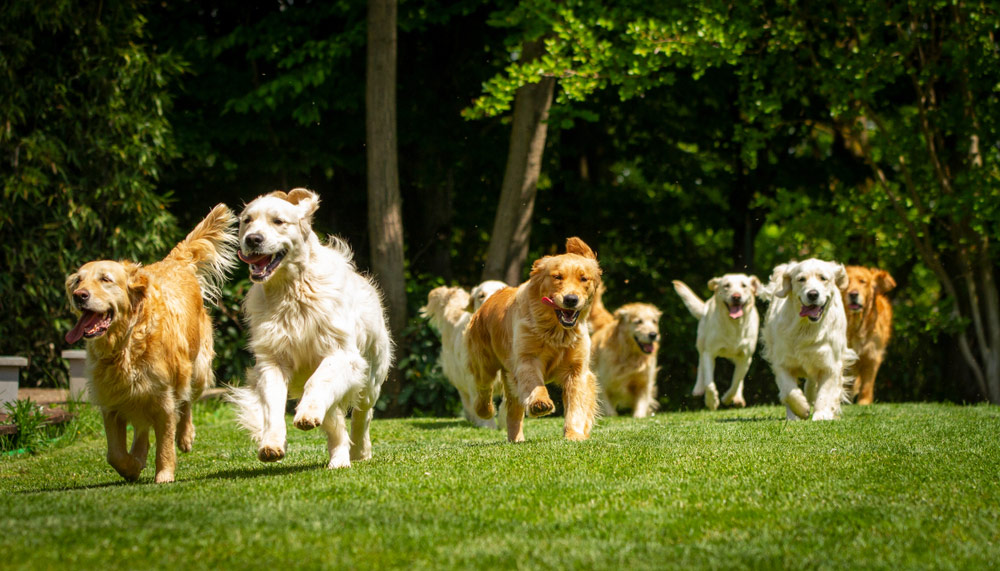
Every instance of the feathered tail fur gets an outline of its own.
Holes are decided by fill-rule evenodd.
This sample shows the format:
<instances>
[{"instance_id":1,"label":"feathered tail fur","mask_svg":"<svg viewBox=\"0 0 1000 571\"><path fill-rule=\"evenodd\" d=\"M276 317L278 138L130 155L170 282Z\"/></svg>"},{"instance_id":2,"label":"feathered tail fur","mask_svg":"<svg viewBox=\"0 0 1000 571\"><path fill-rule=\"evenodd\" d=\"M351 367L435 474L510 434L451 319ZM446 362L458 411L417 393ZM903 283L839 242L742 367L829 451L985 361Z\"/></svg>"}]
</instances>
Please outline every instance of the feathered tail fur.
<instances>
[{"instance_id":1,"label":"feathered tail fur","mask_svg":"<svg viewBox=\"0 0 1000 571\"><path fill-rule=\"evenodd\" d=\"M249 368L246 372L247 385L241 387L229 386L224 399L236 406L237 421L240 426L247 431L254 442L260 444L263 431L263 404L256 388L255 368Z\"/></svg>"},{"instance_id":2,"label":"feathered tail fur","mask_svg":"<svg viewBox=\"0 0 1000 571\"><path fill-rule=\"evenodd\" d=\"M702 300L683 282L678 280L673 280L673 285L675 290L678 294L689 311L695 318L700 320L706 314L706 303Z\"/></svg>"},{"instance_id":3,"label":"feathered tail fur","mask_svg":"<svg viewBox=\"0 0 1000 571\"><path fill-rule=\"evenodd\" d=\"M221 287L228 273L235 266L238 237L231 230L237 218L225 204L218 204L211 211L186 237L171 250L166 259L185 265L192 265L200 283L203 297L208 301L213 303L219 298Z\"/></svg>"}]
</instances>

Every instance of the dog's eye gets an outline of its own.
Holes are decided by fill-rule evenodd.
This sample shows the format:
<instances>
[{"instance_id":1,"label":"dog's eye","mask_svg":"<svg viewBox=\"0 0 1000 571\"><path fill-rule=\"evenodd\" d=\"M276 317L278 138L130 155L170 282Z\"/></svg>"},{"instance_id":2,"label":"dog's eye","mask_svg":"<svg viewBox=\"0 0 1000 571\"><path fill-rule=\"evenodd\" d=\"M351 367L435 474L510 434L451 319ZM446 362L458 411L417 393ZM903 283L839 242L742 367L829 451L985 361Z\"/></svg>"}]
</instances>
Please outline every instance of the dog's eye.
<instances>
[{"instance_id":1,"label":"dog's eye","mask_svg":"<svg viewBox=\"0 0 1000 571\"><path fill-rule=\"evenodd\" d=\"M806 278L807 277L801 276L798 278L798 282L803 283L807 281Z\"/></svg>"},{"instance_id":2,"label":"dog's eye","mask_svg":"<svg viewBox=\"0 0 1000 571\"><path fill-rule=\"evenodd\" d=\"M560 274L554 274L552 278L558 281L559 281L563 280L563 276Z\"/></svg>"},{"instance_id":3,"label":"dog's eye","mask_svg":"<svg viewBox=\"0 0 1000 571\"><path fill-rule=\"evenodd\" d=\"M251 217L249 216L245 216L247 217L244 217L242 222L245 224L249 224L251 221Z\"/></svg>"},{"instance_id":4,"label":"dog's eye","mask_svg":"<svg viewBox=\"0 0 1000 571\"><path fill-rule=\"evenodd\" d=\"M821 281L825 282L828 280L827 276L823 275L820 275L819 278Z\"/></svg>"},{"instance_id":5,"label":"dog's eye","mask_svg":"<svg viewBox=\"0 0 1000 571\"><path fill-rule=\"evenodd\" d=\"M106 283L113 283L114 281L111 277L107 275L103 275L102 277L101 275L100 281Z\"/></svg>"},{"instance_id":6,"label":"dog's eye","mask_svg":"<svg viewBox=\"0 0 1000 571\"><path fill-rule=\"evenodd\" d=\"M862 285L866 285L867 281L862 279L863 280L859 280L859 283Z\"/></svg>"},{"instance_id":7,"label":"dog's eye","mask_svg":"<svg viewBox=\"0 0 1000 571\"><path fill-rule=\"evenodd\" d=\"M279 226L283 225L284 223L284 221L282 219L278 218L274 218L272 221L274 225Z\"/></svg>"},{"instance_id":8,"label":"dog's eye","mask_svg":"<svg viewBox=\"0 0 1000 571\"><path fill-rule=\"evenodd\" d=\"M581 276L579 281L584 283L588 281L588 278L585 276Z\"/></svg>"}]
</instances>

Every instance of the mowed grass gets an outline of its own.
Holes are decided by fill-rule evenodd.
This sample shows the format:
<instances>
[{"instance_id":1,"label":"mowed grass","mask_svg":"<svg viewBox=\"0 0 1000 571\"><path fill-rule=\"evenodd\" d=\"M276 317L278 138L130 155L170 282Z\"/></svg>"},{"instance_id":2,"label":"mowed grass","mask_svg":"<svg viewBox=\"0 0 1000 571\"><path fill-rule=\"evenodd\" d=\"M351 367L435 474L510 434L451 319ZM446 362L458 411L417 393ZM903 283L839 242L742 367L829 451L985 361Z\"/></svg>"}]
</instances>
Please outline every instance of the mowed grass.
<instances>
[{"instance_id":1,"label":"mowed grass","mask_svg":"<svg viewBox=\"0 0 1000 571\"><path fill-rule=\"evenodd\" d=\"M782 408L772 406L735 410L661 414L651 419L601 418L588 442L574 443L561 440L561 417L526 422L527 443L508 445L499 432L476 428L458 419L378 419L373 423L374 459L344 470L326 471L323 433L289 430L289 455L279 464L261 464L249 439L235 427L229 407L199 404L195 451L180 456L176 483L154 486L150 466L139 483L126 485L105 462L103 434L37 456L0 460L0 567L93 569L508 568L937 568L984 569L1000 565L1000 408L982 405L900 404L849 407L837 422L786 422Z\"/></svg>"}]
</instances>

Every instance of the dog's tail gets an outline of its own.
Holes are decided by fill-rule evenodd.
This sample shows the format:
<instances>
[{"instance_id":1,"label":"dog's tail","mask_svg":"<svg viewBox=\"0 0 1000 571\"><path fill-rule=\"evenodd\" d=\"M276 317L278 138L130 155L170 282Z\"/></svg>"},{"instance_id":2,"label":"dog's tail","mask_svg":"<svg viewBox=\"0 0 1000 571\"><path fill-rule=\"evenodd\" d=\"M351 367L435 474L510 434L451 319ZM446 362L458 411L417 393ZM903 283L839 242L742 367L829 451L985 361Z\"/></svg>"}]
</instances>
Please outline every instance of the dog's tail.
<instances>
[{"instance_id":1,"label":"dog's tail","mask_svg":"<svg viewBox=\"0 0 1000 571\"><path fill-rule=\"evenodd\" d=\"M691 314L697 319L701 319L706 314L706 303L702 300L683 282L679 280L673 280L673 285L675 290L681 298Z\"/></svg>"},{"instance_id":2,"label":"dog's tail","mask_svg":"<svg viewBox=\"0 0 1000 571\"><path fill-rule=\"evenodd\" d=\"M220 289L228 272L235 266L238 237L231 229L237 218L225 204L219 204L168 254L167 258L183 265L189 265L198 278L201 285L203 297L210 302L217 300L220 294Z\"/></svg>"},{"instance_id":3,"label":"dog's tail","mask_svg":"<svg viewBox=\"0 0 1000 571\"><path fill-rule=\"evenodd\" d=\"M614 322L614 316L608 311L603 303L603 295L607 289L602 282L599 286L592 305L588 319L588 324L592 333L608 324Z\"/></svg>"},{"instance_id":4,"label":"dog's tail","mask_svg":"<svg viewBox=\"0 0 1000 571\"><path fill-rule=\"evenodd\" d=\"M263 430L263 404L259 394L252 385L240 387L229 386L225 399L236 406L238 424L249 433L251 437L258 445L261 441ZM252 369L247 374L249 384L252 374Z\"/></svg>"}]
</instances>

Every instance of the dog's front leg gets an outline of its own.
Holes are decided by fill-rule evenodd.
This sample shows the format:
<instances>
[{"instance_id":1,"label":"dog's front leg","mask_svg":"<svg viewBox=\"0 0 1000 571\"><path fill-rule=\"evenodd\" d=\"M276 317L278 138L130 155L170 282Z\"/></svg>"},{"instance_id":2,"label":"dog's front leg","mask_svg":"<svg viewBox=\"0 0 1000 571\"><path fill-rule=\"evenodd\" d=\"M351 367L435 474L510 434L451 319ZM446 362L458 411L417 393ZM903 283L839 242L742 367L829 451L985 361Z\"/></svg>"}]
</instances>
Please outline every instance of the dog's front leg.
<instances>
[{"instance_id":1,"label":"dog's front leg","mask_svg":"<svg viewBox=\"0 0 1000 571\"><path fill-rule=\"evenodd\" d=\"M564 424L564 437L569 440L581 441L589 438L597 409L597 383L595 375L585 365L577 371L572 371L563 382Z\"/></svg>"},{"instance_id":2,"label":"dog's front leg","mask_svg":"<svg viewBox=\"0 0 1000 571\"><path fill-rule=\"evenodd\" d=\"M743 394L743 390L744 380L752 361L751 357L743 355L739 355L733 360L735 367L732 379L732 384L723 396L722 402L727 405L733 405L745 407L746 403Z\"/></svg>"},{"instance_id":3,"label":"dog's front leg","mask_svg":"<svg viewBox=\"0 0 1000 571\"><path fill-rule=\"evenodd\" d=\"M303 395L297 407L293 423L300 430L310 430L320 425L323 421L331 407L341 402L352 390L360 387L365 377L367 364L360 354L341 350L323 359L305 384Z\"/></svg>"},{"instance_id":4,"label":"dog's front leg","mask_svg":"<svg viewBox=\"0 0 1000 571\"><path fill-rule=\"evenodd\" d=\"M542 364L537 358L530 356L521 356L517 363L512 378L513 387L520 403L524 408L529 416L534 417L544 416L554 412L555 407L544 384Z\"/></svg>"},{"instance_id":5,"label":"dog's front leg","mask_svg":"<svg viewBox=\"0 0 1000 571\"><path fill-rule=\"evenodd\" d=\"M169 408L157 411L153 419L153 428L156 440L156 466L155 483L166 483L173 482L176 465L176 455L175 444L177 416L171 401Z\"/></svg>"},{"instance_id":6,"label":"dog's front leg","mask_svg":"<svg viewBox=\"0 0 1000 571\"><path fill-rule=\"evenodd\" d=\"M108 446L107 461L127 481L137 481L144 466L126 451L126 421L114 411L103 410L102 412Z\"/></svg>"},{"instance_id":7,"label":"dog's front leg","mask_svg":"<svg viewBox=\"0 0 1000 571\"><path fill-rule=\"evenodd\" d=\"M256 388L260 399L262 416L262 430L258 453L258 458L264 462L272 462L281 460L285 456L286 438L286 428L284 415L288 389L287 377L280 369L275 366L263 363L259 359L255 373L257 377Z\"/></svg>"},{"instance_id":8,"label":"dog's front leg","mask_svg":"<svg viewBox=\"0 0 1000 571\"><path fill-rule=\"evenodd\" d=\"M844 395L844 388L839 371L824 371L817 380L815 403L812 420L833 420L839 417L840 413L840 403Z\"/></svg>"},{"instance_id":9,"label":"dog's front leg","mask_svg":"<svg viewBox=\"0 0 1000 571\"><path fill-rule=\"evenodd\" d=\"M509 442L522 442L525 440L523 432L523 425L525 413L525 408L516 394L512 385L512 380L509 375L504 375L503 392L503 403L501 407L501 413L504 417Z\"/></svg>"},{"instance_id":10,"label":"dog's front leg","mask_svg":"<svg viewBox=\"0 0 1000 571\"><path fill-rule=\"evenodd\" d=\"M707 407L711 410L717 410L720 401L717 387L714 381L714 372L715 356L709 351L700 352L700 360L698 370L699 379L698 384L704 389L704 401Z\"/></svg>"},{"instance_id":11,"label":"dog's front leg","mask_svg":"<svg viewBox=\"0 0 1000 571\"><path fill-rule=\"evenodd\" d=\"M775 376L776 383L779 389L779 399L786 407L786 418L790 420L805 419L809 413L809 404L805 395L799 387L797 381L788 371L777 365L773 367Z\"/></svg>"}]
</instances>

